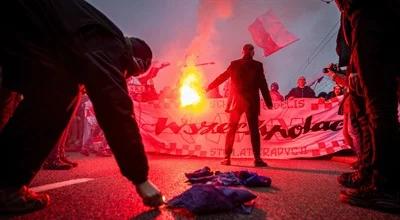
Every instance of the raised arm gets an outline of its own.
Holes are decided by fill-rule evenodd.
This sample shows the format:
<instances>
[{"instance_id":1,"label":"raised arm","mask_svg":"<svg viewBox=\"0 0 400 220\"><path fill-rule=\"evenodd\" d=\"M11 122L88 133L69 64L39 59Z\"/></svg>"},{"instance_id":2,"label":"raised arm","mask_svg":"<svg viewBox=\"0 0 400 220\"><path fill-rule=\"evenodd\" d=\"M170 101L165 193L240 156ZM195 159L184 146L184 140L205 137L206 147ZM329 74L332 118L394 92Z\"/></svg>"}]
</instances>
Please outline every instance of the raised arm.
<instances>
[{"instance_id":1,"label":"raised arm","mask_svg":"<svg viewBox=\"0 0 400 220\"><path fill-rule=\"evenodd\" d=\"M228 69L221 74L213 81L209 84L206 90L207 92L215 88L221 84L228 79L231 75L231 66L229 66Z\"/></svg>"},{"instance_id":2,"label":"raised arm","mask_svg":"<svg viewBox=\"0 0 400 220\"><path fill-rule=\"evenodd\" d=\"M327 73L324 74L328 75L335 83L345 87L348 87L348 83L347 76L343 74L341 74L329 69L327 69Z\"/></svg>"}]
</instances>

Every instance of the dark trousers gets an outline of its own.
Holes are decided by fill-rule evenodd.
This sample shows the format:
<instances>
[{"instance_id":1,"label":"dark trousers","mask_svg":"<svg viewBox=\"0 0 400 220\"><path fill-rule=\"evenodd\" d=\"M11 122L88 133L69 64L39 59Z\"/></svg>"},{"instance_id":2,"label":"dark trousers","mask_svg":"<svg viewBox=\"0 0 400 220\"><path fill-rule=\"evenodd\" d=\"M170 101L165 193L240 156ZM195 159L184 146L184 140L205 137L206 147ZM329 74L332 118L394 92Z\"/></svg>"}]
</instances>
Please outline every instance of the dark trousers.
<instances>
[{"instance_id":1,"label":"dark trousers","mask_svg":"<svg viewBox=\"0 0 400 220\"><path fill-rule=\"evenodd\" d=\"M2 150L0 157L0 187L16 187L28 184L37 172L48 155L58 141L69 122L79 99L79 83L84 85L93 104L99 124L103 130L123 175L134 183L141 183L147 180L148 170L148 163L137 124L134 118L132 102L128 94L126 83L123 73L124 64L121 59L125 53L126 47L121 41L113 36L94 29L77 34L69 46L57 50L33 47L28 49L26 54L31 62L25 64L24 79L22 83L24 99L0 135L0 143Z\"/></svg>"},{"instance_id":2,"label":"dark trousers","mask_svg":"<svg viewBox=\"0 0 400 220\"><path fill-rule=\"evenodd\" d=\"M350 119L354 136L354 144L357 145L357 155L360 166L359 165L359 170L364 174L370 177L372 174L372 162L373 150L371 137L371 133L369 127L368 115L367 115L365 107L365 101L364 97L358 95L355 91L351 91L350 87L349 97L350 109L349 115L350 113Z\"/></svg>"},{"instance_id":3,"label":"dark trousers","mask_svg":"<svg viewBox=\"0 0 400 220\"><path fill-rule=\"evenodd\" d=\"M230 120L229 118L230 126L228 132L226 136L225 151L225 157L230 157L231 153L232 155L234 141L236 132L238 129L240 119L242 114L245 113L246 115L248 125L251 139L253 154L255 159L260 159L260 136L258 124L258 115L257 111L245 110L247 109L239 108L235 108L230 114Z\"/></svg>"},{"instance_id":4,"label":"dark trousers","mask_svg":"<svg viewBox=\"0 0 400 220\"><path fill-rule=\"evenodd\" d=\"M0 132L1 132L8 121L12 116L16 108L21 100L21 97L19 93L10 90L5 88L0 88Z\"/></svg>"},{"instance_id":5,"label":"dark trousers","mask_svg":"<svg viewBox=\"0 0 400 220\"><path fill-rule=\"evenodd\" d=\"M399 42L396 36L395 31L400 19L384 10L378 8L376 9L364 9L355 13L352 20L353 32L353 53L352 58L359 73L364 90L364 95L366 102L366 108L368 119L368 125L371 135L373 152L372 165L374 176L373 180L376 187L384 189L399 188L398 174L400 145L399 125L397 113L398 99L396 93L397 89L396 78L400 72L400 63L398 60Z\"/></svg>"}]
</instances>

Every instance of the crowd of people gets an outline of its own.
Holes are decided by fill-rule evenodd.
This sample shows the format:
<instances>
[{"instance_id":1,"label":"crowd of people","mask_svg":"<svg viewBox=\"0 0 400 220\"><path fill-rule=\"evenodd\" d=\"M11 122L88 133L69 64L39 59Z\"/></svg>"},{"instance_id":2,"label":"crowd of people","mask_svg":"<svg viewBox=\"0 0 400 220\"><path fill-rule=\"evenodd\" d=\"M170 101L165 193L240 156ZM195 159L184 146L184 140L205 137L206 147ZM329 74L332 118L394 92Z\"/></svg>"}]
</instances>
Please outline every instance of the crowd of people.
<instances>
[{"instance_id":1,"label":"crowd of people","mask_svg":"<svg viewBox=\"0 0 400 220\"><path fill-rule=\"evenodd\" d=\"M153 54L148 44L139 38L127 37L102 13L85 1L77 0L51 0L21 1L4 1L0 3L0 21L5 34L0 36L0 63L2 67L0 98L0 144L4 150L0 156L0 213L19 213L33 211L46 207L50 197L44 193L35 193L29 189L30 182L43 165L49 169L70 169L78 164L67 159L64 152L70 127L77 127L76 122L95 119L102 130L90 131L92 140L88 145L94 146L94 137L105 137L122 173L134 186L146 206L157 207L165 202L160 190L148 179L149 167L139 129L134 116L132 99L126 79L133 76L143 85L139 96L133 96L133 100L142 101L154 100L160 97L151 81L166 64L151 68ZM280 95L278 83L274 83L268 88L262 63L253 59L254 46L246 43L242 49L242 58L232 62L227 69L208 85L207 90L212 97L223 97L212 93L222 83L229 80L223 94L229 99L228 107L230 127L226 136L224 165L230 165L234 139L240 117L245 114L249 125L255 167L269 166L260 156L260 136L258 128L258 116L260 112L260 92L268 108L272 109L273 101L296 98L319 98L328 99L342 94L346 87L343 113L346 138L359 157L354 172L343 173L338 178L339 184L352 189L340 191L340 201L353 205L386 210L400 210L400 182L397 170L400 140L397 110L399 101L398 87L400 64L396 58L399 47L395 32L400 20L399 4L395 1L385 0L378 3L358 0L335 0L341 12L341 27L338 37L345 40L338 47L347 47L348 51L345 75L328 68L328 74L337 84L331 93L318 95L308 86L304 76L298 77L297 84L286 96ZM173 96L173 89L164 88L161 97ZM87 100L80 101L81 97L89 99L93 108L86 108ZM97 149L107 150L106 145ZM345 56L340 52L339 57ZM92 113L86 111L92 109Z\"/></svg>"},{"instance_id":2,"label":"crowd of people","mask_svg":"<svg viewBox=\"0 0 400 220\"><path fill-rule=\"evenodd\" d=\"M274 82L270 85L271 97L274 102L282 101L295 98L321 98L325 100L328 100L334 97L340 96L344 94L344 86L337 84L334 85L331 91L325 92L321 92L317 95L311 87L307 85L306 79L304 76L300 76L297 81L297 86L291 89L287 95L283 96L279 90L279 84L276 82ZM166 86L158 92L157 91L153 82L153 80L149 80L149 83L145 84L139 83L134 82L138 81L133 78L128 85L130 89L130 93L134 101L143 102L156 100L171 99L177 99L178 95L178 88L173 88L169 86ZM224 83L224 85L221 92L219 87L215 87L206 94L208 98L225 98L229 97L230 87L230 81Z\"/></svg>"}]
</instances>

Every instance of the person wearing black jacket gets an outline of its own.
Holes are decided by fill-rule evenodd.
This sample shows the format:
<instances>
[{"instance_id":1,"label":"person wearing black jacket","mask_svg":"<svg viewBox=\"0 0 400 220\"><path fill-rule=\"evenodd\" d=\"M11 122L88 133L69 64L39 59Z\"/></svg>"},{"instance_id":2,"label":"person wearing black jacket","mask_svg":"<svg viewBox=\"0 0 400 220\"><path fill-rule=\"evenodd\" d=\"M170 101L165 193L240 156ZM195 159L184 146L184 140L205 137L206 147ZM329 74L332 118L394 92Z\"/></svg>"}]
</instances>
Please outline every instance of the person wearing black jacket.
<instances>
[{"instance_id":1,"label":"person wearing black jacket","mask_svg":"<svg viewBox=\"0 0 400 220\"><path fill-rule=\"evenodd\" d=\"M285 97L285 99L292 98L316 98L315 92L308 86L306 86L306 80L304 76L300 76L298 79L297 83L297 87L290 90L290 91Z\"/></svg>"},{"instance_id":2,"label":"person wearing black jacket","mask_svg":"<svg viewBox=\"0 0 400 220\"><path fill-rule=\"evenodd\" d=\"M230 94L232 99L230 109L230 127L226 137L225 150L225 159L220 163L224 165L230 165L231 161L230 158L232 153L235 134L237 130L241 115L245 113L246 115L251 137L252 148L255 160L255 166L268 166L261 158L260 153L260 137L258 125L258 116L260 112L260 99L259 92L260 90L268 108L272 109L273 106L264 73L263 64L253 59L254 53L254 46L250 44L245 44L243 47L243 58L231 62L231 63L227 70L220 75L212 82L211 82L206 90L209 91L215 88L228 79L231 78L231 90Z\"/></svg>"},{"instance_id":3,"label":"person wearing black jacket","mask_svg":"<svg viewBox=\"0 0 400 220\"><path fill-rule=\"evenodd\" d=\"M0 1L0 19L2 31L0 38L0 53L5 76L10 82L7 86L16 88L24 97L13 115L0 134L0 145L2 149L0 156L0 212L27 212L43 208L49 203L49 197L45 194L36 194L27 187L40 168L47 156L57 143L62 133L69 122L78 102L80 85L84 85L95 110L97 119L114 154L122 174L134 184L145 205L152 206L159 206L164 202L161 193L148 179L148 163L138 126L133 114L133 105L127 90L126 77L143 73L149 68L152 57L151 49L143 40L136 38L126 38L119 29L103 14L84 0L34 0Z\"/></svg>"},{"instance_id":4,"label":"person wearing black jacket","mask_svg":"<svg viewBox=\"0 0 400 220\"><path fill-rule=\"evenodd\" d=\"M345 190L340 193L340 201L353 205L376 209L394 211L398 212L400 208L400 179L398 174L400 147L400 129L397 112L398 102L397 90L398 86L396 80L400 75L400 63L398 59L398 53L400 46L396 32L397 28L400 24L400 5L398 0L383 0L378 2L366 0L335 0L344 17L350 20L351 30L351 63L354 67L354 72L358 74L364 100L368 127L371 134L372 154L369 182L353 190Z\"/></svg>"}]
</instances>

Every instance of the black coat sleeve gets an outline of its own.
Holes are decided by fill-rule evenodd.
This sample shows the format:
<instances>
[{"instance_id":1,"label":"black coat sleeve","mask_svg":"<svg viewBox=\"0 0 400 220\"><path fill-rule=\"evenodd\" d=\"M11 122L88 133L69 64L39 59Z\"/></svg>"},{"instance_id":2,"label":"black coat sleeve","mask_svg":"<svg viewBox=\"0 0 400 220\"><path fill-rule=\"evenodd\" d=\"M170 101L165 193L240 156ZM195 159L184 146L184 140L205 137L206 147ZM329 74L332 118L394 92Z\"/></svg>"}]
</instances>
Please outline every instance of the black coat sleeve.
<instances>
[{"instance_id":1,"label":"black coat sleeve","mask_svg":"<svg viewBox=\"0 0 400 220\"><path fill-rule=\"evenodd\" d=\"M259 87L261 91L263 98L268 108L272 108L273 106L272 99L269 91L268 86L264 73L263 65L261 64L260 63L260 67L259 78L260 78L259 83L260 81Z\"/></svg>"},{"instance_id":2,"label":"black coat sleeve","mask_svg":"<svg viewBox=\"0 0 400 220\"><path fill-rule=\"evenodd\" d=\"M207 90L208 91L209 91L217 87L225 81L231 76L231 71L232 65L230 65L226 71L225 71L221 74L213 81L208 85Z\"/></svg>"}]
</instances>

